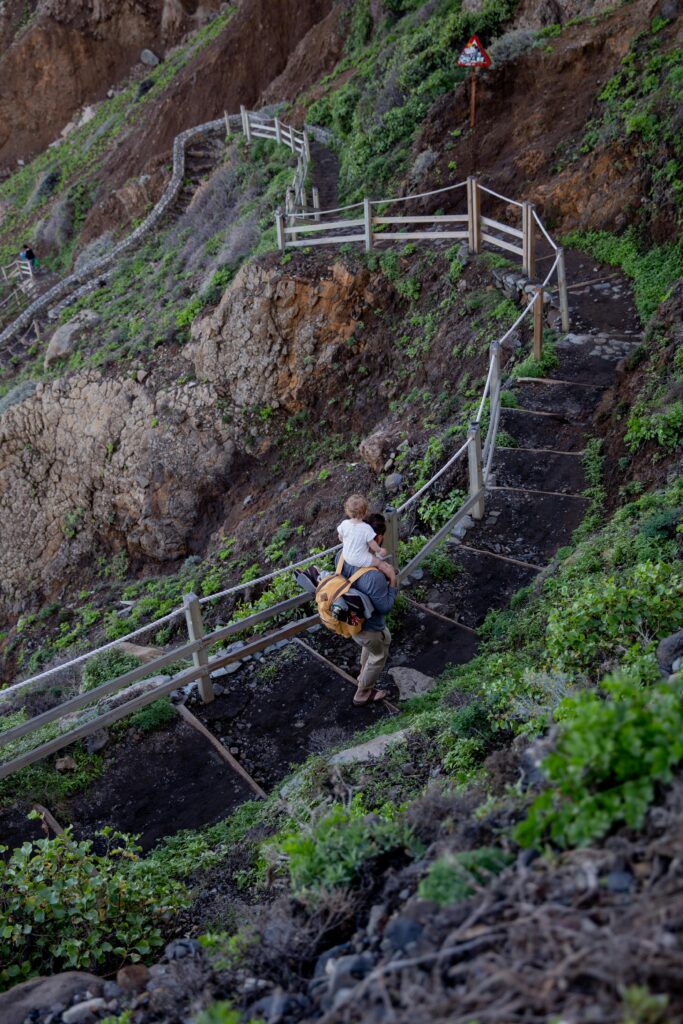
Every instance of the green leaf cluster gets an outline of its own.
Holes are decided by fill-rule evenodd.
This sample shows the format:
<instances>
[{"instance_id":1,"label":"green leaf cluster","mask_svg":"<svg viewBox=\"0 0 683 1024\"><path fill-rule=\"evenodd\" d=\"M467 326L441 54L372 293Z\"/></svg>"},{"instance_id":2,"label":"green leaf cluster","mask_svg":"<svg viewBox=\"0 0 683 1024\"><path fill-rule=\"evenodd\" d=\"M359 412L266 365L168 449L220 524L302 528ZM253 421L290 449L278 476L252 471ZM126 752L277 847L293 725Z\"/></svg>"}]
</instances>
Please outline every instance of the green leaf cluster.
<instances>
[{"instance_id":1,"label":"green leaf cluster","mask_svg":"<svg viewBox=\"0 0 683 1024\"><path fill-rule=\"evenodd\" d=\"M100 835L105 851L96 854L92 840L77 841L69 829L54 839L43 839L17 847L7 859L0 858L0 984L4 988L34 975L73 969L93 970L99 966L140 959L163 943L160 926L165 915L180 908L184 903L183 891L177 885L171 886L146 870L138 857L139 849L128 836L106 829ZM0 854L8 854L8 848L1 845Z\"/></svg>"}]
</instances>

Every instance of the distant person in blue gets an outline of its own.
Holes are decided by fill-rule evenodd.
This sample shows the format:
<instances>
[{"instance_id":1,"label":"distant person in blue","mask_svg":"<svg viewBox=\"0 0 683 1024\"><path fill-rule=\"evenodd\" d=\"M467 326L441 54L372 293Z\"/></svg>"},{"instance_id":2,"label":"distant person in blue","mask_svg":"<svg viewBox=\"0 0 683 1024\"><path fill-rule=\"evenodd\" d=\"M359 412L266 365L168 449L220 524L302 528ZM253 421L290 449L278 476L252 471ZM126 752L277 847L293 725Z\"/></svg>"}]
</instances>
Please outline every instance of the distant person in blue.
<instances>
[{"instance_id":1,"label":"distant person in blue","mask_svg":"<svg viewBox=\"0 0 683 1024\"><path fill-rule=\"evenodd\" d=\"M32 271L35 270L37 262L36 257L31 247L27 244L25 244L20 253L20 259L21 259L29 263Z\"/></svg>"},{"instance_id":2,"label":"distant person in blue","mask_svg":"<svg viewBox=\"0 0 683 1024\"><path fill-rule=\"evenodd\" d=\"M358 579L354 584L354 589L368 597L374 609L373 614L365 619L362 630L351 638L361 647L361 665L357 689L353 702L357 707L386 698L386 692L375 686L383 671L388 658L391 641L391 634L386 626L385 617L393 607L397 596L397 585L391 585L385 575L378 569L373 568ZM375 541L381 547L386 529L386 521L382 515L376 514L367 517L366 521L375 529ZM349 577L359 568L344 562L342 572L345 577Z\"/></svg>"}]
</instances>

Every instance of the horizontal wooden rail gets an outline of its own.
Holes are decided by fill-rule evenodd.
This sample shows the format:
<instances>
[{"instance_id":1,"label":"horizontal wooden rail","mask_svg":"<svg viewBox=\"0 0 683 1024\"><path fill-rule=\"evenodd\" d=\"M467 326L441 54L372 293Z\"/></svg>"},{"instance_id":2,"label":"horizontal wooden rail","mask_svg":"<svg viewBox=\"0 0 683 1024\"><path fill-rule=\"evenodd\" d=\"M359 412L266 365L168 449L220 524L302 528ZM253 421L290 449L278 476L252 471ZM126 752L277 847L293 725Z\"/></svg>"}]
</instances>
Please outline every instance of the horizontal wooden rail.
<instances>
[{"instance_id":1,"label":"horizontal wooden rail","mask_svg":"<svg viewBox=\"0 0 683 1024\"><path fill-rule=\"evenodd\" d=\"M411 574L425 559L475 506L481 499L484 492L480 490L468 498L454 515L440 529L399 573L399 580L403 580Z\"/></svg>"},{"instance_id":2,"label":"horizontal wooden rail","mask_svg":"<svg viewBox=\"0 0 683 1024\"><path fill-rule=\"evenodd\" d=\"M481 239L499 248L509 251L518 255L523 256L523 250L519 247L498 238L485 232L482 232Z\"/></svg>"},{"instance_id":3,"label":"horizontal wooden rail","mask_svg":"<svg viewBox=\"0 0 683 1024\"><path fill-rule=\"evenodd\" d=\"M18 770L51 755L81 739L127 716L175 690L197 680L205 671L204 666L194 666L179 673L166 682L114 709L21 755L17 758L0 765L0 779L4 778ZM317 614L288 625L245 645L238 651L219 659L210 666L212 670L234 662L260 651L274 643L297 635L319 622Z\"/></svg>"},{"instance_id":4,"label":"horizontal wooden rail","mask_svg":"<svg viewBox=\"0 0 683 1024\"><path fill-rule=\"evenodd\" d=\"M486 226L505 232L521 239L523 239L523 231L493 219L482 216L481 219L481 223Z\"/></svg>"},{"instance_id":5,"label":"horizontal wooden rail","mask_svg":"<svg viewBox=\"0 0 683 1024\"><path fill-rule=\"evenodd\" d=\"M287 241L287 248L304 248L310 246L332 244L339 242L344 243L352 241L364 241L366 235L362 234L354 234L356 235L335 236L320 238L312 238L301 241Z\"/></svg>"},{"instance_id":6,"label":"horizontal wooden rail","mask_svg":"<svg viewBox=\"0 0 683 1024\"><path fill-rule=\"evenodd\" d=\"M177 661L191 658L193 654L202 650L209 650L218 643L263 622L299 608L310 600L310 595L297 595L292 598L207 634L203 639L182 645L159 657L91 690L76 696L5 732L0 735L0 749L24 735L36 731L44 725L61 718L65 715L95 702L141 680L159 674L162 669ZM210 672L218 667L214 659L209 659Z\"/></svg>"},{"instance_id":7,"label":"horizontal wooden rail","mask_svg":"<svg viewBox=\"0 0 683 1024\"><path fill-rule=\"evenodd\" d=\"M350 228L362 226L364 223L363 219L349 219L347 220L340 220L324 223L298 221L293 225L285 227L285 234L318 233L339 228L351 227Z\"/></svg>"},{"instance_id":8,"label":"horizontal wooden rail","mask_svg":"<svg viewBox=\"0 0 683 1024\"><path fill-rule=\"evenodd\" d=\"M467 214L457 214L453 215L417 216L372 216L372 224L393 224L416 223L442 223L467 222L468 218Z\"/></svg>"},{"instance_id":9,"label":"horizontal wooden rail","mask_svg":"<svg viewBox=\"0 0 683 1024\"><path fill-rule=\"evenodd\" d=\"M468 237L468 231L440 231L436 232L418 231L409 231L405 232L385 232L377 233L374 237L375 243L390 239L399 240L424 239L464 239Z\"/></svg>"}]
</instances>

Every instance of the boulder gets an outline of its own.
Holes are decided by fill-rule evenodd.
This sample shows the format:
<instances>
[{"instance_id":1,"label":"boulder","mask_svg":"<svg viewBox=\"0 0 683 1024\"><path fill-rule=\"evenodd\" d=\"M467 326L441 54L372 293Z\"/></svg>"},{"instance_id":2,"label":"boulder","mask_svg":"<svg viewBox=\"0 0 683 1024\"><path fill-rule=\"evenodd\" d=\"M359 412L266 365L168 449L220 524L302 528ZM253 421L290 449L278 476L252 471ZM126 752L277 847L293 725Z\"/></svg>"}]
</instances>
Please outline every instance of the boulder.
<instances>
[{"instance_id":1,"label":"boulder","mask_svg":"<svg viewBox=\"0 0 683 1024\"><path fill-rule=\"evenodd\" d=\"M160 62L160 58L152 51L146 48L141 51L140 58L141 63L148 67L156 67Z\"/></svg>"},{"instance_id":2,"label":"boulder","mask_svg":"<svg viewBox=\"0 0 683 1024\"><path fill-rule=\"evenodd\" d=\"M402 473L395 472L388 475L385 479L384 484L387 494L392 495L400 492L404 478Z\"/></svg>"},{"instance_id":3,"label":"boulder","mask_svg":"<svg viewBox=\"0 0 683 1024\"><path fill-rule=\"evenodd\" d=\"M422 673L415 669L408 667L397 667L389 670L389 674L393 679L399 690L399 700L405 700L431 690L435 684L435 679Z\"/></svg>"},{"instance_id":4,"label":"boulder","mask_svg":"<svg viewBox=\"0 0 683 1024\"><path fill-rule=\"evenodd\" d=\"M362 440L359 447L359 452L362 459L375 473L379 473L383 470L387 455L399 443L399 432L395 429L379 428Z\"/></svg>"},{"instance_id":5,"label":"boulder","mask_svg":"<svg viewBox=\"0 0 683 1024\"><path fill-rule=\"evenodd\" d=\"M74 771L76 768L76 763L73 757L67 755L56 759L55 766L56 770L60 772L65 772Z\"/></svg>"},{"instance_id":6,"label":"boulder","mask_svg":"<svg viewBox=\"0 0 683 1024\"><path fill-rule=\"evenodd\" d=\"M41 1011L49 1011L52 1006L59 1004L66 1006L70 1003L74 995L86 991L96 996L100 993L103 984L102 980L87 972L71 971L49 977L40 977L29 980L15 986L8 991L0 994L0 1019L3 1024L22 1024L31 1013L41 1015Z\"/></svg>"},{"instance_id":7,"label":"boulder","mask_svg":"<svg viewBox=\"0 0 683 1024\"><path fill-rule=\"evenodd\" d=\"M405 740L406 730L400 730L394 733L379 736L369 741L340 751L330 757L329 763L333 765L365 762L384 754L389 747Z\"/></svg>"},{"instance_id":8,"label":"boulder","mask_svg":"<svg viewBox=\"0 0 683 1024\"><path fill-rule=\"evenodd\" d=\"M134 643L125 641L119 645L118 650L124 653L132 655L138 658L141 663L146 664L162 656L165 652L163 648L151 646L138 645Z\"/></svg>"},{"instance_id":9,"label":"boulder","mask_svg":"<svg viewBox=\"0 0 683 1024\"><path fill-rule=\"evenodd\" d=\"M656 654L659 666L663 673L668 676L676 672L675 664L683 655L683 630L680 630L675 633L661 640L657 648Z\"/></svg>"},{"instance_id":10,"label":"boulder","mask_svg":"<svg viewBox=\"0 0 683 1024\"><path fill-rule=\"evenodd\" d=\"M75 350L78 342L88 331L99 323L101 318L97 313L91 310L81 310L72 320L58 328L51 337L46 353L44 363L45 369L49 369L57 360L70 356Z\"/></svg>"}]
</instances>

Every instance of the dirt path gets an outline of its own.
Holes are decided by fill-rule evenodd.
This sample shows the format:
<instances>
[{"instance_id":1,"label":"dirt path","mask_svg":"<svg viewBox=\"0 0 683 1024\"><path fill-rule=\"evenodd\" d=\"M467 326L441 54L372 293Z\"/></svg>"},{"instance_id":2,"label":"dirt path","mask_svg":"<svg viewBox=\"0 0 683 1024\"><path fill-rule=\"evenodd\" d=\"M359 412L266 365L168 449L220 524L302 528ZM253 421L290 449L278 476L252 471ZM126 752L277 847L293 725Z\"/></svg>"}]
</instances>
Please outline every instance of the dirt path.
<instances>
[{"instance_id":1,"label":"dirt path","mask_svg":"<svg viewBox=\"0 0 683 1024\"><path fill-rule=\"evenodd\" d=\"M339 161L332 149L314 140L311 143L311 155L313 171L313 184L318 190L321 210L333 209L338 206Z\"/></svg>"}]
</instances>

